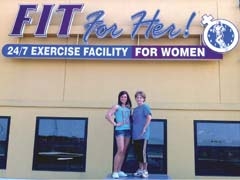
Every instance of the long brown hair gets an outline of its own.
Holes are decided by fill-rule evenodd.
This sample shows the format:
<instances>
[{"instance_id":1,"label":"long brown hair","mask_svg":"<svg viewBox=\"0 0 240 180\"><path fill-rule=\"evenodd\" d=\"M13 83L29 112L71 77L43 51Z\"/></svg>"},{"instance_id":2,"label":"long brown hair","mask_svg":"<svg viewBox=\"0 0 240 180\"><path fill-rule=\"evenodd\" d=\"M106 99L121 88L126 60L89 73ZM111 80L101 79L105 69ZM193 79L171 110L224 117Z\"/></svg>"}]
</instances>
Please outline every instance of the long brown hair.
<instances>
[{"instance_id":1,"label":"long brown hair","mask_svg":"<svg viewBox=\"0 0 240 180\"><path fill-rule=\"evenodd\" d=\"M131 100L129 95L127 91L120 91L118 97L118 105L122 106L122 102L120 100L121 96L125 94L127 95L127 99L126 106L129 108L133 107L132 106Z\"/></svg>"}]
</instances>

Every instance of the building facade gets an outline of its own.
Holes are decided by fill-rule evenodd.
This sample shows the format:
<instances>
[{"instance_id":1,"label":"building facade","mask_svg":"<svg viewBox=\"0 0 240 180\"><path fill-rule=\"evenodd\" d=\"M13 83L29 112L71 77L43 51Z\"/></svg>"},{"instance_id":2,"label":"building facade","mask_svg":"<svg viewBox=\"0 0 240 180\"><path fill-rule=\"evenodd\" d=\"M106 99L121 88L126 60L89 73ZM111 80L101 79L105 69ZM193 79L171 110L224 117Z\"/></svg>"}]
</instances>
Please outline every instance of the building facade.
<instances>
[{"instance_id":1,"label":"building facade","mask_svg":"<svg viewBox=\"0 0 240 180\"><path fill-rule=\"evenodd\" d=\"M151 173L167 174L174 179L206 179L210 177L221 179L239 179L240 161L240 46L236 45L231 51L224 53L222 59L198 59L190 58L162 59L145 58L141 59L101 58L45 58L40 57L30 58L7 57L2 50L0 61L0 128L1 152L0 177L13 178L54 179L102 179L111 172L114 150L113 128L105 119L105 114L108 108L117 103L117 96L120 90L127 90L130 94L135 107L134 95L137 90L143 90L147 96L146 101L151 106L153 114L151 148L149 153ZM201 46L205 27L201 25L203 15L208 14L217 19L225 19L231 21L240 32L240 15L239 2L235 0L204 0L200 2L181 0L174 0L170 2L166 0L156 1L137 1L130 0L115 1L111 0L93 1L40 1L3 0L1 4L4 10L0 12L2 17L0 21L1 29L0 43L3 50L6 44L49 45L65 45L128 46ZM109 29L115 22L118 29L124 29L121 36L113 38L114 32L110 33L103 37L97 36L104 32L104 26L97 34L95 30L87 38L84 25L92 21L90 14L100 10L104 11L103 17L99 18ZM133 15L144 10L146 14L145 19L153 19L159 9L157 17L162 36L157 38L152 38L153 31L147 31L147 25L142 27L134 34L132 30L137 19L130 19ZM67 38L59 36L64 11L56 10L62 4L84 4L75 15L73 21L69 25L70 34ZM13 31L20 5L37 5L37 11L32 9L21 18L31 17L31 23L21 26L22 37L13 37ZM47 22L41 14L50 12L50 6L43 6L52 4L53 10L48 29L42 30L38 28L40 23ZM179 36L173 38L168 28L174 25L176 31L180 30ZM130 171L132 158L130 149L127 163L125 168ZM36 37L37 30L46 32L47 37ZM8 45L8 52L13 54L21 49L11 49ZM194 18L190 20L192 12L196 12Z\"/></svg>"}]
</instances>

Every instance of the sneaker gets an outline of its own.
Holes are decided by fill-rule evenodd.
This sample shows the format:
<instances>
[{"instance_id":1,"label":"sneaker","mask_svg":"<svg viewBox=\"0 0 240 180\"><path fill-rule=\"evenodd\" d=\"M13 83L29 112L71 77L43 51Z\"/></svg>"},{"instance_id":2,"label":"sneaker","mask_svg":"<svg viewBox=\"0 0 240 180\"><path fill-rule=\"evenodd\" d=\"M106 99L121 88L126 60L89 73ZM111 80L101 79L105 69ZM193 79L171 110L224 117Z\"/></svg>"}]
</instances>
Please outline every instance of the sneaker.
<instances>
[{"instance_id":1,"label":"sneaker","mask_svg":"<svg viewBox=\"0 0 240 180\"><path fill-rule=\"evenodd\" d=\"M121 171L118 172L119 177L127 177L128 176L125 172Z\"/></svg>"},{"instance_id":2,"label":"sneaker","mask_svg":"<svg viewBox=\"0 0 240 180\"><path fill-rule=\"evenodd\" d=\"M142 176L143 170L139 169L134 173L134 177L135 176L139 177Z\"/></svg>"},{"instance_id":3,"label":"sneaker","mask_svg":"<svg viewBox=\"0 0 240 180\"><path fill-rule=\"evenodd\" d=\"M147 170L143 170L142 174L142 178L146 178L150 175L148 175L148 171Z\"/></svg>"},{"instance_id":4,"label":"sneaker","mask_svg":"<svg viewBox=\"0 0 240 180\"><path fill-rule=\"evenodd\" d=\"M112 174L112 178L117 179L119 178L119 174L117 172L113 172Z\"/></svg>"}]
</instances>

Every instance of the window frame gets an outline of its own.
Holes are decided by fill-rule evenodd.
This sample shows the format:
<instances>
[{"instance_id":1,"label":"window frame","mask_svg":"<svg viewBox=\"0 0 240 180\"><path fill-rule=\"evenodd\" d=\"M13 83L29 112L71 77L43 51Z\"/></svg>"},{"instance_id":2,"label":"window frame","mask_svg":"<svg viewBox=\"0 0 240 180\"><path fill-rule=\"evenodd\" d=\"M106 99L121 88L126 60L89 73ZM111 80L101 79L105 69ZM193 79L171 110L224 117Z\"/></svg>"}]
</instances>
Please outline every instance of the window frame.
<instances>
[{"instance_id":1,"label":"window frame","mask_svg":"<svg viewBox=\"0 0 240 180\"><path fill-rule=\"evenodd\" d=\"M232 124L236 124L240 125L240 121L235 121L217 120L194 120L194 145L195 169L195 175L198 176L231 176L236 177L240 176L240 173L236 174L235 175L233 171L231 175L231 170L230 172L226 172L226 169L224 168L225 171L221 173L214 171L216 172L200 172L205 170L201 169L199 169L200 164L198 159L199 155L199 147L200 147L211 150L215 148L219 150L223 150L229 148L235 149L240 148L240 146L209 146L205 145L201 146L198 145L197 134L197 124L200 123L211 123ZM222 160L218 159L219 162L224 163L224 160ZM218 171L222 171L222 168L221 170ZM226 152L225 150L224 152Z\"/></svg>"},{"instance_id":2,"label":"window frame","mask_svg":"<svg viewBox=\"0 0 240 180\"><path fill-rule=\"evenodd\" d=\"M4 161L2 165L0 162L0 170L2 170L6 169L7 165L8 152L9 138L10 131L11 117L9 116L0 116L1 119L6 119L7 121L6 137L6 142L5 153L6 151L5 156L3 153L3 157Z\"/></svg>"},{"instance_id":3,"label":"window frame","mask_svg":"<svg viewBox=\"0 0 240 180\"><path fill-rule=\"evenodd\" d=\"M35 171L52 171L69 172L86 172L87 153L87 146L88 128L88 118L84 117L53 117L40 116L36 117L36 124L34 144L33 157L32 170ZM66 169L52 168L48 169L47 167L42 168L38 168L36 167L38 162L37 161L37 155L39 152L39 147L38 143L39 139L39 125L41 120L79 120L84 121L85 125L84 129L85 135L84 133L85 147L84 153L85 152L83 161L84 161L83 167L79 170L75 170L64 168Z\"/></svg>"}]
</instances>

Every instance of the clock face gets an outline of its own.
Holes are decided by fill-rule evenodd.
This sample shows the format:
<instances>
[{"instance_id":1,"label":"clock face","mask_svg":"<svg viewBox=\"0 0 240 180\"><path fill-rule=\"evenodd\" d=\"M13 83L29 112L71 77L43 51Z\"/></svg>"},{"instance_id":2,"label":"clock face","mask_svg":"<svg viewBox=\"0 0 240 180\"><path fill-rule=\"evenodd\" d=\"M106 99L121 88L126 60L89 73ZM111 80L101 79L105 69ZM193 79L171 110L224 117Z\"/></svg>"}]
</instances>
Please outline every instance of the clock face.
<instances>
[{"instance_id":1,"label":"clock face","mask_svg":"<svg viewBox=\"0 0 240 180\"><path fill-rule=\"evenodd\" d=\"M229 51L235 47L237 45L239 37L238 31L236 27L230 22L225 20L213 20L215 21L211 21L207 26L204 31L204 42L208 47L214 51L222 53Z\"/></svg>"}]
</instances>

